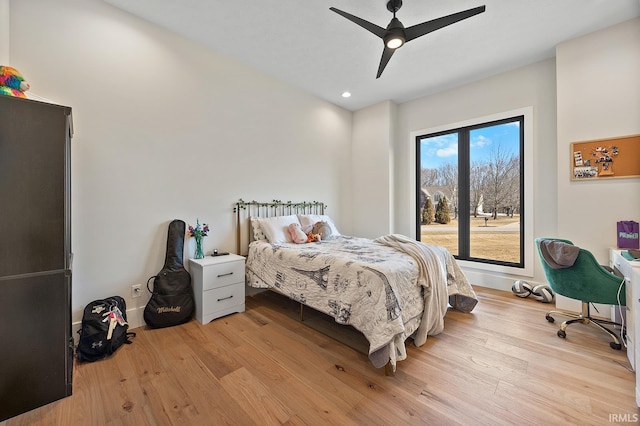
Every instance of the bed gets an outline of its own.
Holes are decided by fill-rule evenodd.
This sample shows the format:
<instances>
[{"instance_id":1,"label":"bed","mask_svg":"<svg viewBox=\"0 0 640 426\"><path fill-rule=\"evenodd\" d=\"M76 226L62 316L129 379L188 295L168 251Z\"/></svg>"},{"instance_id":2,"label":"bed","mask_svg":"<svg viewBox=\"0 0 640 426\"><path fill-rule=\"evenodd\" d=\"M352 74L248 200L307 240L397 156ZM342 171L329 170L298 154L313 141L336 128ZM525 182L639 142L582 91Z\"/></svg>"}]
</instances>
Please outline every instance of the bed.
<instances>
[{"instance_id":1,"label":"bed","mask_svg":"<svg viewBox=\"0 0 640 426\"><path fill-rule=\"evenodd\" d=\"M410 336L417 347L423 345L428 336L440 333L444 327L444 317L449 307L471 313L477 302L476 295L451 254L442 247L423 244L402 235L392 234L373 239L341 235L331 217L325 214L325 204L317 202L287 203L276 200L270 203L248 202L241 200L234 206L237 222L237 250L246 254L246 283L251 287L272 290L334 318L336 323L352 326L365 336L369 344L368 357L375 368L384 367L388 373L395 370L397 362L406 358L406 341ZM324 225L327 237L318 242L297 244L292 242L288 229L291 223L298 223L305 233L312 231L314 225ZM243 249L243 228L247 236L246 252Z\"/></svg>"}]
</instances>

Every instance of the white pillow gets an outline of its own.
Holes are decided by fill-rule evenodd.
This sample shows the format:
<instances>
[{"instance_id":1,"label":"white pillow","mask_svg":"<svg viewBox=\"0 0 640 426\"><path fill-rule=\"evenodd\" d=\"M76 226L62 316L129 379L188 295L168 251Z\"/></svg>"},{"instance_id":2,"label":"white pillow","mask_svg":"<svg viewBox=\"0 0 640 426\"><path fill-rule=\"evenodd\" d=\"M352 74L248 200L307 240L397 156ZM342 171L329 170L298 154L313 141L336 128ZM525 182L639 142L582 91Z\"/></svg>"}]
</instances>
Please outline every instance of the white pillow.
<instances>
[{"instance_id":1,"label":"white pillow","mask_svg":"<svg viewBox=\"0 0 640 426\"><path fill-rule=\"evenodd\" d=\"M304 215L302 214L297 215L297 216L304 232L306 233L310 232L314 224L318 222L327 222L331 229L334 236L338 236L341 235L338 230L333 221L328 215L320 215L308 214Z\"/></svg>"},{"instance_id":2,"label":"white pillow","mask_svg":"<svg viewBox=\"0 0 640 426\"><path fill-rule=\"evenodd\" d=\"M293 242L288 227L292 223L300 223L296 215L290 215L288 216L280 216L265 218L256 218L256 220L267 239L271 243L282 243L286 242L291 243Z\"/></svg>"},{"instance_id":3,"label":"white pillow","mask_svg":"<svg viewBox=\"0 0 640 426\"><path fill-rule=\"evenodd\" d=\"M262 229L260 226L260 221L259 223L260 218L254 217L250 217L250 220L252 232L252 241L255 241L266 240L267 238Z\"/></svg>"}]
</instances>

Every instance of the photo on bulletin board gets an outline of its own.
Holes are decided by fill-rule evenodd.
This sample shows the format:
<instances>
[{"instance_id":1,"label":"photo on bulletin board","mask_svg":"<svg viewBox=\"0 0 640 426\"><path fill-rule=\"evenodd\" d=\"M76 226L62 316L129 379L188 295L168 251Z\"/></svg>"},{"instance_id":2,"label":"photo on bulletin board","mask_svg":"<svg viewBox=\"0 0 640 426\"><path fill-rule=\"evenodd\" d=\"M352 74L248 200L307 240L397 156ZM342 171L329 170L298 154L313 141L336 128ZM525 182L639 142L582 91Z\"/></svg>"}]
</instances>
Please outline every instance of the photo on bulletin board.
<instances>
[{"instance_id":1,"label":"photo on bulletin board","mask_svg":"<svg viewBox=\"0 0 640 426\"><path fill-rule=\"evenodd\" d=\"M571 143L571 180L601 180L613 178L619 178L640 177L640 135L629 136Z\"/></svg>"}]
</instances>

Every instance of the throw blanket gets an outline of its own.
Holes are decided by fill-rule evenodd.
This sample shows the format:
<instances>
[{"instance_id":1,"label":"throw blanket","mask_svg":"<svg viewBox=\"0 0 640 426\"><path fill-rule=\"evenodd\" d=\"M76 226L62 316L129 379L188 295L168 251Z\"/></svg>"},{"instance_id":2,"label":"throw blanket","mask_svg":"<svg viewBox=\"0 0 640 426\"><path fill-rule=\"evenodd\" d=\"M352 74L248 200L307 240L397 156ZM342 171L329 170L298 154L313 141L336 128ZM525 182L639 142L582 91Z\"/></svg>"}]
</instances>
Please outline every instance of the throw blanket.
<instances>
[{"instance_id":1,"label":"throw blanket","mask_svg":"<svg viewBox=\"0 0 640 426\"><path fill-rule=\"evenodd\" d=\"M420 325L413 335L415 345L420 346L425 343L428 335L434 335L440 333L444 327L444 318L450 299L454 308L464 312L471 312L477 303L477 298L475 293L450 252L444 248L439 246L427 245L399 234L392 234L377 238L375 241L410 255L417 262L419 269L418 284L424 287L424 301L425 307Z\"/></svg>"}]
</instances>

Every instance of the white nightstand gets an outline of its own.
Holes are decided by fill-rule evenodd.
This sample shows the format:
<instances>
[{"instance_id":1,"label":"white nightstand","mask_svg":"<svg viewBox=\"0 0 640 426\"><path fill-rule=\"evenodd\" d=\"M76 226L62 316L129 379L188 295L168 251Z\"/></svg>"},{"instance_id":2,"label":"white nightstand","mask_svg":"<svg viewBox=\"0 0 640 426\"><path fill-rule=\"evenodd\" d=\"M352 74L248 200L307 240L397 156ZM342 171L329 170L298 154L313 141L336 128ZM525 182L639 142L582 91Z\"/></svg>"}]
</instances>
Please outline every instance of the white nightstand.
<instances>
[{"instance_id":1,"label":"white nightstand","mask_svg":"<svg viewBox=\"0 0 640 426\"><path fill-rule=\"evenodd\" d=\"M208 256L203 259L189 259L190 269L193 280L196 319L203 324L230 313L245 311L245 257L233 254L219 256Z\"/></svg>"}]
</instances>

